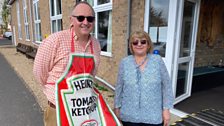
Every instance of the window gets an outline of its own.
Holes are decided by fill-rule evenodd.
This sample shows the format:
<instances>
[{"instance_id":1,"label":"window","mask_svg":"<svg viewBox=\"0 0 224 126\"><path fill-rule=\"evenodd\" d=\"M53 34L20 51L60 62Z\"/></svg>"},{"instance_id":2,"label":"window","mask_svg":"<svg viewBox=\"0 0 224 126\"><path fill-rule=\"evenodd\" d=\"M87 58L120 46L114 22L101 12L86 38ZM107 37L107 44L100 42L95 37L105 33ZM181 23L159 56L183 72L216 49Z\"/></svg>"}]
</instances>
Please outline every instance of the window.
<instances>
[{"instance_id":1,"label":"window","mask_svg":"<svg viewBox=\"0 0 224 126\"><path fill-rule=\"evenodd\" d=\"M35 34L35 39L37 43L40 43L42 41L41 30L41 23L39 9L39 0L33 0L33 6L34 12L33 10L34 14L34 22L35 26L34 24L35 32L34 31Z\"/></svg>"},{"instance_id":2,"label":"window","mask_svg":"<svg viewBox=\"0 0 224 126\"><path fill-rule=\"evenodd\" d=\"M160 55L163 57L165 57L166 46L167 40L168 20L169 6L169 0L150 0L146 1L146 8L145 21L146 19L145 29L149 34L154 45L154 50L158 50Z\"/></svg>"},{"instance_id":3,"label":"window","mask_svg":"<svg viewBox=\"0 0 224 126\"><path fill-rule=\"evenodd\" d=\"M27 11L26 0L23 0L23 6L24 18L25 32L26 36L26 40L30 40L29 26L28 21Z\"/></svg>"},{"instance_id":4,"label":"window","mask_svg":"<svg viewBox=\"0 0 224 126\"><path fill-rule=\"evenodd\" d=\"M100 5L103 4L110 3L110 0L96 0L99 2L96 4Z\"/></svg>"},{"instance_id":5,"label":"window","mask_svg":"<svg viewBox=\"0 0 224 126\"><path fill-rule=\"evenodd\" d=\"M51 12L50 10L51 14L50 12L51 16L50 15L51 23L51 32L53 33L59 31L61 31L63 29L62 26L62 17L61 4L61 0L50 0L50 8Z\"/></svg>"},{"instance_id":6,"label":"window","mask_svg":"<svg viewBox=\"0 0 224 126\"><path fill-rule=\"evenodd\" d=\"M19 1L16 1L17 17L18 29L18 35L19 39L22 39L22 32L21 27L20 14Z\"/></svg>"},{"instance_id":7,"label":"window","mask_svg":"<svg viewBox=\"0 0 224 126\"><path fill-rule=\"evenodd\" d=\"M99 40L101 47L101 54L106 56L110 56L112 55L111 51L112 53L112 0L85 0L92 6L95 11L96 15L95 15L96 17L95 26L94 30L92 34ZM78 3L81 0L77 0Z\"/></svg>"}]
</instances>

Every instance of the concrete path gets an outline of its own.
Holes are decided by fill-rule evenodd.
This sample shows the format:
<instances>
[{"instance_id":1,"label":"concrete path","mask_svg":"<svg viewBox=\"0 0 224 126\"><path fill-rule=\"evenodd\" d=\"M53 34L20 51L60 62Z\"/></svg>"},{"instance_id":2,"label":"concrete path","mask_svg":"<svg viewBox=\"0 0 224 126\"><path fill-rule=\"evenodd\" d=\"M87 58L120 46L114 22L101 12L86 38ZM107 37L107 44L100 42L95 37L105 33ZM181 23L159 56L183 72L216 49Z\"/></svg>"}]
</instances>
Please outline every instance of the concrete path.
<instances>
[{"instance_id":1,"label":"concrete path","mask_svg":"<svg viewBox=\"0 0 224 126\"><path fill-rule=\"evenodd\" d=\"M43 126L43 115L41 111L41 109L30 91L26 88L23 80L19 78L3 56L0 53L0 125L3 126ZM10 41L6 39L0 39L0 46L5 45L10 45L11 41Z\"/></svg>"}]
</instances>

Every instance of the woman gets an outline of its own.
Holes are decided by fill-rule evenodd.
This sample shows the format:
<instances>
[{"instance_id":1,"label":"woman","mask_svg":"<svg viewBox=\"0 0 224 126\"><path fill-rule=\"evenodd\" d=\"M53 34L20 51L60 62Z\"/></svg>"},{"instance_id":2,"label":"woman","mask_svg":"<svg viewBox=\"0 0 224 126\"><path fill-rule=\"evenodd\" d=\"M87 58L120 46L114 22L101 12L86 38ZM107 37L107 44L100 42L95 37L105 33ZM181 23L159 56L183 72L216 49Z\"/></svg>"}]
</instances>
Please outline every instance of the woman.
<instances>
[{"instance_id":1,"label":"woman","mask_svg":"<svg viewBox=\"0 0 224 126\"><path fill-rule=\"evenodd\" d=\"M172 90L171 81L168 72L164 63L162 59L159 55L152 54L153 48L151 40L149 36L145 31L139 31L132 34L129 39L129 45L132 55L129 56L123 59L120 64L117 82L115 93L115 113L122 122L124 126L163 126L161 125L168 126L170 118L170 114L169 109L173 107L173 103L174 99Z\"/></svg>"}]
</instances>

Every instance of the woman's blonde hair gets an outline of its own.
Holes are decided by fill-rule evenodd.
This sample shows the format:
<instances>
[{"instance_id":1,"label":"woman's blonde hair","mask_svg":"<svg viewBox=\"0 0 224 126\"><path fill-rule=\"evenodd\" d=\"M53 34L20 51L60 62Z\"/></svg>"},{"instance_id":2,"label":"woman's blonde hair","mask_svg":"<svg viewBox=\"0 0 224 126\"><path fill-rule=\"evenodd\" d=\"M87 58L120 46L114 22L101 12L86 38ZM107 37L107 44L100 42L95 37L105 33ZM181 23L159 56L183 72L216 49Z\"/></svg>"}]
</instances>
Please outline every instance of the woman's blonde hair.
<instances>
[{"instance_id":1,"label":"woman's blonde hair","mask_svg":"<svg viewBox=\"0 0 224 126\"><path fill-rule=\"evenodd\" d=\"M147 41L148 47L148 49L147 53L153 53L153 44L149 35L147 35L149 34L144 31L137 31L135 32L134 32L130 35L129 40L129 45L130 51L133 55L134 54L133 50L132 43L134 40L134 38L138 38L143 39L144 37Z\"/></svg>"}]
</instances>

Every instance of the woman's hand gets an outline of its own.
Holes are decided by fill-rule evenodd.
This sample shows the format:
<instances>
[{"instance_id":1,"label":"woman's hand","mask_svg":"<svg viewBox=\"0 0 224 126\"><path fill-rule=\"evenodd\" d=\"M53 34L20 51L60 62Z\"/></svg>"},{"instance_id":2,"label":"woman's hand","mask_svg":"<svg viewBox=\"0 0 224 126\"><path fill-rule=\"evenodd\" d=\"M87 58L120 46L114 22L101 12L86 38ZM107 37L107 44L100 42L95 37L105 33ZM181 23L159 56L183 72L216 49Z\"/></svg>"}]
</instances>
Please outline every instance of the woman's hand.
<instances>
[{"instance_id":1,"label":"woman's hand","mask_svg":"<svg viewBox=\"0 0 224 126\"><path fill-rule=\"evenodd\" d=\"M163 112L163 120L164 126L169 126L170 118L170 113L169 109L164 109Z\"/></svg>"},{"instance_id":2,"label":"woman's hand","mask_svg":"<svg viewBox=\"0 0 224 126\"><path fill-rule=\"evenodd\" d=\"M120 109L119 108L115 108L114 111L115 114L120 121Z\"/></svg>"},{"instance_id":3,"label":"woman's hand","mask_svg":"<svg viewBox=\"0 0 224 126\"><path fill-rule=\"evenodd\" d=\"M114 112L121 124L121 126L123 126L123 125L120 119L120 109L119 108L115 108L114 111Z\"/></svg>"}]
</instances>

